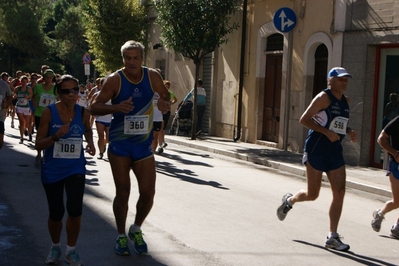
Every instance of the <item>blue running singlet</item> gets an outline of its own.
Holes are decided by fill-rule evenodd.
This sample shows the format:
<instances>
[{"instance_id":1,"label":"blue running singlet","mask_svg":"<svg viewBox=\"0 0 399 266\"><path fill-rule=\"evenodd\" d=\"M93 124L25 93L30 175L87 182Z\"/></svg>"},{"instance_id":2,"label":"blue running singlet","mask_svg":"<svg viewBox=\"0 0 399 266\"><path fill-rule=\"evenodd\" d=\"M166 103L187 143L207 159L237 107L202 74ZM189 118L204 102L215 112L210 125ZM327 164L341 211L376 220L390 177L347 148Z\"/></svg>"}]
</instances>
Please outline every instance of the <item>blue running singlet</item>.
<instances>
[{"instance_id":1,"label":"blue running singlet","mask_svg":"<svg viewBox=\"0 0 399 266\"><path fill-rule=\"evenodd\" d=\"M63 136L51 146L44 150L44 154L41 171L41 179L43 183L53 183L75 174L85 175L86 171L85 164L86 166L86 160L84 156L83 143L83 135L86 130L82 118L82 108L77 104L75 104L75 115L73 119L70 123L70 129L68 133ZM51 111L51 121L49 127L48 135L56 134L60 126L65 124L61 120L55 104L48 105Z\"/></svg>"},{"instance_id":2,"label":"blue running singlet","mask_svg":"<svg viewBox=\"0 0 399 266\"><path fill-rule=\"evenodd\" d=\"M132 97L134 108L132 111L126 114L122 113L114 113L110 128L110 144L109 151L114 154L120 156L130 156L134 162L143 159L152 155L151 143L153 138L153 116L154 112L153 99L154 93L150 79L149 72L147 67L142 67L142 79L136 83L129 80L121 69L117 71L121 81L118 95L112 99L112 104L118 104L122 101L126 100L130 97Z\"/></svg>"},{"instance_id":3,"label":"blue running singlet","mask_svg":"<svg viewBox=\"0 0 399 266\"><path fill-rule=\"evenodd\" d=\"M349 119L349 106L345 96L342 96L341 100L339 100L334 96L329 88L324 90L328 95L331 101L330 105L325 109L321 111L313 117L313 120L320 125L333 131L337 133L340 137L339 141L332 142L323 134L319 132L315 131L311 129L308 131L308 135L305 141L304 151L309 154L320 155L326 155L335 154L338 152L342 152L342 147L341 143L343 139L346 135L346 131Z\"/></svg>"}]
</instances>

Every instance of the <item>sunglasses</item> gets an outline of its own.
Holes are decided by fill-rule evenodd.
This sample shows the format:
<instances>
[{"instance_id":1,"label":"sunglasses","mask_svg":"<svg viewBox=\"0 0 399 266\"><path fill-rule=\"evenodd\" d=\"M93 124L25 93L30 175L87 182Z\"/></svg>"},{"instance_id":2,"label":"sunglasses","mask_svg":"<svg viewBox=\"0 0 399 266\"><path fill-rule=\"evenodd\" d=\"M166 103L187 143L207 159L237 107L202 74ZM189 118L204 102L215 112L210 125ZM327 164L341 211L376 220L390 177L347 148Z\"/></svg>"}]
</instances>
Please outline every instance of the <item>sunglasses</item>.
<instances>
[{"instance_id":1,"label":"sunglasses","mask_svg":"<svg viewBox=\"0 0 399 266\"><path fill-rule=\"evenodd\" d=\"M74 94L78 94L79 92L79 87L73 87L75 88L67 89L61 89L59 90L59 94L70 94L70 93Z\"/></svg>"}]
</instances>

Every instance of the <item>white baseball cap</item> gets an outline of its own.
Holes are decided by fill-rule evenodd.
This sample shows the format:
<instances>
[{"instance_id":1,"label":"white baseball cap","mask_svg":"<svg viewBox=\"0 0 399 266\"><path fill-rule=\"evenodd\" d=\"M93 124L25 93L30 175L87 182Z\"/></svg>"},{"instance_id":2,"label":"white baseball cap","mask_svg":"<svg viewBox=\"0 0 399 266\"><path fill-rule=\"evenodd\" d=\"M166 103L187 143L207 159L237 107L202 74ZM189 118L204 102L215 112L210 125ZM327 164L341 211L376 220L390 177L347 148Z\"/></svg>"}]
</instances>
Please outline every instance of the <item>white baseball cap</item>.
<instances>
[{"instance_id":1,"label":"white baseball cap","mask_svg":"<svg viewBox=\"0 0 399 266\"><path fill-rule=\"evenodd\" d=\"M335 67L331 69L328 74L328 78L337 77L339 77L348 76L352 78L352 77L347 71L347 70L341 67Z\"/></svg>"}]
</instances>

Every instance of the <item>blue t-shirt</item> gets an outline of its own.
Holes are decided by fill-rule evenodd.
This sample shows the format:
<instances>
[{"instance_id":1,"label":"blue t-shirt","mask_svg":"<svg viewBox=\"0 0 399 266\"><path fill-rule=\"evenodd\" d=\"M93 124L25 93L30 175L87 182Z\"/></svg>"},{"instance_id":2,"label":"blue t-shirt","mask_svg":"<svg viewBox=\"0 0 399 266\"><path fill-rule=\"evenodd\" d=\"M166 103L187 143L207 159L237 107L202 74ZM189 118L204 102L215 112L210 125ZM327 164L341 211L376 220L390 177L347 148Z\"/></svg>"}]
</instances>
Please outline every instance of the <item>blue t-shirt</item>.
<instances>
[{"instance_id":1,"label":"blue t-shirt","mask_svg":"<svg viewBox=\"0 0 399 266\"><path fill-rule=\"evenodd\" d=\"M197 87L197 100L196 98L197 105L202 105L202 106L206 105L206 92L204 88L202 87ZM187 101L191 99L194 95L194 89L192 89L186 96L183 101Z\"/></svg>"}]
</instances>

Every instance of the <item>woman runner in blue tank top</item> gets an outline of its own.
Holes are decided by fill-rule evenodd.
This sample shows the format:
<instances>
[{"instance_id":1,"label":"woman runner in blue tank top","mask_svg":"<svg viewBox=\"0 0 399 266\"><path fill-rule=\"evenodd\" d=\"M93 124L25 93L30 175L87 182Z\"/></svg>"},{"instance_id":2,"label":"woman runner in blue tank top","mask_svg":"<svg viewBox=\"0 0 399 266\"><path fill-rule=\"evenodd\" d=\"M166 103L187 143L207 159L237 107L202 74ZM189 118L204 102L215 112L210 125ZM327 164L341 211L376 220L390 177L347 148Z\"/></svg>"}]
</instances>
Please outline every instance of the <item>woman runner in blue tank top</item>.
<instances>
[{"instance_id":1,"label":"woman runner in blue tank top","mask_svg":"<svg viewBox=\"0 0 399 266\"><path fill-rule=\"evenodd\" d=\"M66 223L67 245L65 253L65 259L69 264L78 265L83 265L75 249L80 230L84 189L85 185L86 161L84 156L83 141L83 134L88 144L86 151L91 155L95 155L95 148L93 142L93 136L89 121L90 113L83 108L76 104L79 90L78 84L78 80L69 75L63 75L58 82L56 91L59 96L59 101L46 107L43 111L40 124L37 132L36 145L37 149L44 150L44 154L41 166L41 179L46 195L49 209L48 228L52 241L52 245L49 253L46 259L46 264L58 264L61 255L60 240L63 222L62 222L65 211L65 205L68 215ZM66 195L66 204L64 204L64 190Z\"/></svg>"}]
</instances>

